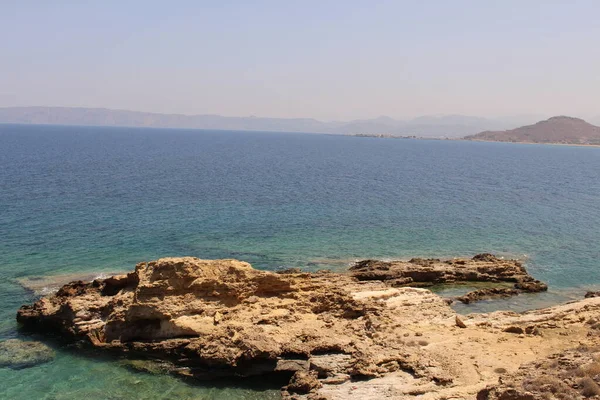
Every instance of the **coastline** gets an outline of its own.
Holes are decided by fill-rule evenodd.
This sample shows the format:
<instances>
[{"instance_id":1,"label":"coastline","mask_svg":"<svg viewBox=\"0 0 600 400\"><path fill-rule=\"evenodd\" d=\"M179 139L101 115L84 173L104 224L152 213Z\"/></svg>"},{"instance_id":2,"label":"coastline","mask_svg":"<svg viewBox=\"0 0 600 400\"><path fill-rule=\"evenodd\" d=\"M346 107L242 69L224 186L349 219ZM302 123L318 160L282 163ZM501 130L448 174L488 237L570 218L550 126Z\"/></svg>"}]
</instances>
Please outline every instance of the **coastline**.
<instances>
[{"instance_id":1,"label":"coastline","mask_svg":"<svg viewBox=\"0 0 600 400\"><path fill-rule=\"evenodd\" d=\"M190 257L161 259L138 264L134 272L88 283L78 281L63 286L57 293L19 310L18 319L28 330L60 333L66 338L109 353L127 355L144 361L147 370L157 369L193 379L210 379L229 376L259 376L288 375L291 381L282 389L283 397L291 399L338 399L421 398L438 399L452 397L496 400L514 389L527 394L534 389L520 388L522 368L562 352L581 358L583 345L590 347L600 344L600 336L594 335L595 317L600 311L600 298L593 293L587 298L545 309L519 313L500 311L492 313L460 315L450 308L449 301L422 287L437 283L469 282L514 283L514 290L544 291L546 286L529 275L518 261L499 259L490 254L481 254L469 259L413 259L408 262L367 260L356 263L345 275L326 271L311 273L294 270L271 272L255 270L249 264L235 260L202 260ZM568 389L578 394L578 380ZM532 369L531 374L549 372Z\"/></svg>"},{"instance_id":2,"label":"coastline","mask_svg":"<svg viewBox=\"0 0 600 400\"><path fill-rule=\"evenodd\" d=\"M503 141L481 140L459 139L447 139L452 140L470 142L474 142L497 143L517 144L538 145L545 145L560 146L581 147L585 147L596 148L600 147L600 144L587 144L553 143L529 142L515 142Z\"/></svg>"},{"instance_id":3,"label":"coastline","mask_svg":"<svg viewBox=\"0 0 600 400\"><path fill-rule=\"evenodd\" d=\"M391 139L418 140L452 141L467 142L499 143L514 144L541 145L566 146L579 147L590 147L595 148L600 147L600 144L578 144L574 143L534 142L519 141L519 142L506 141L473 139L455 138L440 138L409 136L395 136L389 135L367 134L344 134L343 136L366 138Z\"/></svg>"}]
</instances>

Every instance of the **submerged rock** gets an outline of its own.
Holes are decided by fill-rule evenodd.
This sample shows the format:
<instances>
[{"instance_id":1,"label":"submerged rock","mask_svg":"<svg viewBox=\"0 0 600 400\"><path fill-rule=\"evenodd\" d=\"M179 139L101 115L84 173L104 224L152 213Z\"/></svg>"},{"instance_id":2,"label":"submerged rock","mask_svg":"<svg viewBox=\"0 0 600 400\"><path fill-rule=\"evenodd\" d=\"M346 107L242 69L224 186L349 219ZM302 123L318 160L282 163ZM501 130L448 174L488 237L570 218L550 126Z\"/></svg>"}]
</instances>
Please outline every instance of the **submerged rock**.
<instances>
[{"instance_id":1,"label":"submerged rock","mask_svg":"<svg viewBox=\"0 0 600 400\"><path fill-rule=\"evenodd\" d=\"M598 341L598 336L588 336L592 325L584 323L600 313L600 298L592 298L547 310L522 314L504 313L474 315L458 318L445 300L426 289L409 287L391 287L389 279L378 280L364 277L389 275L397 279L414 277L401 275L397 263L368 262L346 274L289 271L278 273L255 270L247 263L234 260L204 260L187 257L162 259L137 265L134 272L91 282L71 282L56 293L19 309L16 319L26 327L44 332L60 332L64 337L119 354L153 361L132 363L129 367L154 372L166 371L200 379L223 377L284 376L291 380L283 392L284 396L298 398L365 399L393 398L402 399L431 394L428 398L472 398L487 385L497 382L497 370L514 371L519 365L584 342ZM519 265L501 260L493 261L485 260L422 260L411 263L410 272L422 268L422 283L427 275L437 282L441 276L448 281L462 277L516 282L533 280ZM505 328L523 326L524 335L509 334Z\"/></svg>"},{"instance_id":2,"label":"submerged rock","mask_svg":"<svg viewBox=\"0 0 600 400\"><path fill-rule=\"evenodd\" d=\"M19 369L31 367L50 361L54 358L55 354L51 348L41 342L33 341L25 341L17 339L9 339L0 342L0 367L8 367L14 369Z\"/></svg>"},{"instance_id":3,"label":"submerged rock","mask_svg":"<svg viewBox=\"0 0 600 400\"><path fill-rule=\"evenodd\" d=\"M462 296L456 297L455 300L459 301L465 304L469 304L478 301L486 299L503 298L514 296L519 294L521 292L519 290L510 288L488 288L486 289L481 289L470 292Z\"/></svg>"},{"instance_id":4,"label":"submerged rock","mask_svg":"<svg viewBox=\"0 0 600 400\"><path fill-rule=\"evenodd\" d=\"M155 361L151 360L129 359L120 360L120 364L124 367L134 371L147 373L155 375L160 375L165 374L172 373L176 371L176 367L172 364L167 362Z\"/></svg>"}]
</instances>

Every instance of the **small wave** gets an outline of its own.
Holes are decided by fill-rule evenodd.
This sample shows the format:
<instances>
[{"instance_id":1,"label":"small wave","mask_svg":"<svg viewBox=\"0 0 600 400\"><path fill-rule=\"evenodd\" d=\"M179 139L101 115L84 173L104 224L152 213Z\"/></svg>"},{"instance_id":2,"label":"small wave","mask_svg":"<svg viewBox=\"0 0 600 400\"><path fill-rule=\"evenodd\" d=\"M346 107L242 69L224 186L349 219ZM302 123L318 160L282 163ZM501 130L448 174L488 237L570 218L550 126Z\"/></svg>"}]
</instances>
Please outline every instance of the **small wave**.
<instances>
[{"instance_id":1,"label":"small wave","mask_svg":"<svg viewBox=\"0 0 600 400\"><path fill-rule=\"evenodd\" d=\"M90 282L96 279L105 279L111 276L117 275L123 272L106 273L102 272L103 273L85 271L87 272L80 272L66 273L43 276L31 276L19 278L15 281L25 289L42 296L51 294L57 291L61 287L66 284L75 281L79 281Z\"/></svg>"}]
</instances>

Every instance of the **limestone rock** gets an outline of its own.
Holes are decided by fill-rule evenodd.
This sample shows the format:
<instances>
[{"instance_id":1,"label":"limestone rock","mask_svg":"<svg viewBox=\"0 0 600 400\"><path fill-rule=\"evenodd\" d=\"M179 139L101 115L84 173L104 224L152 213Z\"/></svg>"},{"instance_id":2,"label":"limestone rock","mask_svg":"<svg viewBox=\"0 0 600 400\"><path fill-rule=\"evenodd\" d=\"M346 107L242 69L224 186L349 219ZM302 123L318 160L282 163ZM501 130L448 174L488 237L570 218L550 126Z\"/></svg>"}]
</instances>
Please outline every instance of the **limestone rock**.
<instances>
[{"instance_id":1,"label":"limestone rock","mask_svg":"<svg viewBox=\"0 0 600 400\"><path fill-rule=\"evenodd\" d=\"M306 394L314 391L320 387L321 387L321 384L317 378L317 373L313 372L297 371L292 377L289 384L283 389L289 393Z\"/></svg>"},{"instance_id":2,"label":"limestone rock","mask_svg":"<svg viewBox=\"0 0 600 400\"><path fill-rule=\"evenodd\" d=\"M489 386L479 392L477 398L479 400L502 400L506 399L527 400L560 399L600 398L600 375L600 365L597 360L599 355L593 349L585 346L562 352L525 364L515 372L504 377L500 382Z\"/></svg>"},{"instance_id":3,"label":"limestone rock","mask_svg":"<svg viewBox=\"0 0 600 400\"><path fill-rule=\"evenodd\" d=\"M459 329L461 320L443 299L427 289L411 287L392 287L391 283L405 279L418 283L480 279L495 282L520 282L533 280L517 262L501 260L486 254L473 260L413 260L406 269L401 262L369 262L346 274L290 272L278 273L255 270L247 263L234 260L203 260L191 257L162 259L138 264L133 272L91 282L76 281L64 286L57 292L19 310L16 318L27 328L45 332L60 333L63 337L132 358L152 361L135 363L129 367L155 372L165 371L199 379L254 376L285 375L291 380L283 394L289 398L371 399L442 398L474 398L487 386L491 397L501 371L510 376L522 365L586 344L590 346L600 344L594 322L600 314L600 298L591 298L547 309L518 314L507 312L469 315L468 329ZM524 333L516 335L503 332L509 327L519 327Z\"/></svg>"},{"instance_id":4,"label":"limestone rock","mask_svg":"<svg viewBox=\"0 0 600 400\"><path fill-rule=\"evenodd\" d=\"M500 295L513 295L522 292L537 292L547 290L547 285L534 279L526 270L519 261L500 259L487 253L477 255L470 259L459 258L450 260L428 259L419 258L408 261L387 261L369 260L359 261L350 268L351 275L361 281L381 280L394 287L407 286L429 286L434 284L478 282L491 282L495 283L508 282L514 284L514 289L500 289L495 293L487 288L488 292L475 292L472 297L496 297ZM468 301L468 296L463 298Z\"/></svg>"}]
</instances>

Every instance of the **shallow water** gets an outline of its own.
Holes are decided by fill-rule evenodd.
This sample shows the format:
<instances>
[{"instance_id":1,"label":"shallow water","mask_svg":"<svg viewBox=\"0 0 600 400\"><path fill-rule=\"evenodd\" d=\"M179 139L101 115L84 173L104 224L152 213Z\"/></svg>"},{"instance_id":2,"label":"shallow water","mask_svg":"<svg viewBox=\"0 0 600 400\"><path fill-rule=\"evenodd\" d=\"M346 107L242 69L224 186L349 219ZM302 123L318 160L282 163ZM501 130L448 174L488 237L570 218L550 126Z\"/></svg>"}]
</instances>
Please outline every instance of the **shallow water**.
<instances>
[{"instance_id":1,"label":"shallow water","mask_svg":"<svg viewBox=\"0 0 600 400\"><path fill-rule=\"evenodd\" d=\"M549 283L551 292L457 307L461 312L486 311L505 307L520 310L583 296L585 289L600 284L600 148L441 141L396 140L287 133L163 130L155 129L0 125L0 339L20 336L13 318L17 307L35 297L17 282L27 277L129 270L138 262L164 256L190 255L205 258L235 258L251 262L257 268L299 267L314 270L324 268L343 269L353 260L369 258L453 257L488 252L524 259L532 275ZM134 373L109 360L100 361L59 349L56 361L22 371L0 369L0 398L36 398L59 399L86 396L109 398L202 398L264 398L277 392L192 386L174 378Z\"/></svg>"},{"instance_id":2,"label":"shallow water","mask_svg":"<svg viewBox=\"0 0 600 400\"><path fill-rule=\"evenodd\" d=\"M118 360L107 359L97 355L92 358L75 354L62 349L54 361L31 368L19 370L0 368L0 398L18 400L45 399L50 400L85 399L138 399L161 400L173 399L198 400L242 400L279 399L278 391L265 389L269 382L263 382L261 387L246 388L224 387L222 381L215 384L189 384L173 376L136 372L124 367ZM281 386L281 382L273 382L273 386Z\"/></svg>"}]
</instances>

